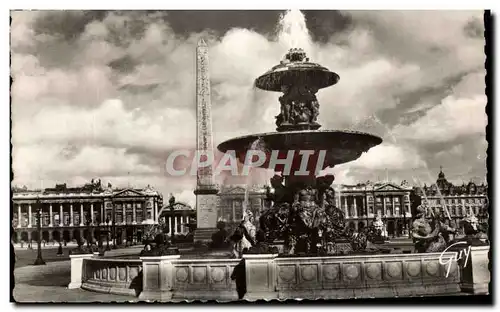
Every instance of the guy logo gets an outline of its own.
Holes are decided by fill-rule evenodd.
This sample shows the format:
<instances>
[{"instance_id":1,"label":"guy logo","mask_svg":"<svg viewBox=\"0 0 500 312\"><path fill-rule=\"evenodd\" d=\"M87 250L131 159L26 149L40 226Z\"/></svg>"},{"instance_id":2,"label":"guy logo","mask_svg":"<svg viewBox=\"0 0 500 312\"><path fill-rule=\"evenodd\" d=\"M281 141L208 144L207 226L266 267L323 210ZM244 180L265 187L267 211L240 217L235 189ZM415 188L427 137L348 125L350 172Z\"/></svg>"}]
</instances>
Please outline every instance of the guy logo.
<instances>
[{"instance_id":1,"label":"guy logo","mask_svg":"<svg viewBox=\"0 0 500 312\"><path fill-rule=\"evenodd\" d=\"M465 259L463 263L463 267L466 267L468 263L469 256L471 251L471 246L468 246L468 247L461 250L457 253L454 253L447 261L443 261L443 257L444 253L448 251L451 247L464 244L467 245L467 242L463 241L461 241L450 245L442 252L439 258L439 263L442 265L447 265L447 269L446 278L450 275L449 274L451 267L453 261L456 262L464 257L465 257Z\"/></svg>"}]
</instances>

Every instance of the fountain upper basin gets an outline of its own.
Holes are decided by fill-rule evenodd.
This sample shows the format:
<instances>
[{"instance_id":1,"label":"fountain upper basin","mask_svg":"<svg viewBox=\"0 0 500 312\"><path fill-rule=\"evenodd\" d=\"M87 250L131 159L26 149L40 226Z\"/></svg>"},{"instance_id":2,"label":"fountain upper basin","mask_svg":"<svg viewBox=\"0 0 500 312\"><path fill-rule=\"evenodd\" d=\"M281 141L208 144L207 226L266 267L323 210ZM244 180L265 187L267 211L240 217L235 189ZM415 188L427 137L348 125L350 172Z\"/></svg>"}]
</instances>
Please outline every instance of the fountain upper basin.
<instances>
[{"instance_id":1,"label":"fountain upper basin","mask_svg":"<svg viewBox=\"0 0 500 312\"><path fill-rule=\"evenodd\" d=\"M285 159L289 150L295 151L292 168L292 173L300 167L302 156L297 153L301 150L311 150L315 153L310 157L307 166L308 170L314 170L317 166L316 161L321 150L326 150L326 156L320 170L340 164L349 162L358 159L362 153L383 142L381 138L370 134L361 132L344 130L304 130L302 131L297 131L275 132L256 134L234 138L226 141L218 145L218 149L223 153L234 150L239 161L244 164L248 150L258 150L263 151L266 155L266 159L264 163L257 167L266 168L270 168L270 158L272 151L278 151L278 159ZM275 171L282 171L283 166L274 166ZM260 139L259 143L255 145L256 140Z\"/></svg>"},{"instance_id":2,"label":"fountain upper basin","mask_svg":"<svg viewBox=\"0 0 500 312\"><path fill-rule=\"evenodd\" d=\"M318 64L309 62L292 62L288 63L283 63L275 66L270 70L256 79L254 84L259 88L264 90L282 92L282 86L300 85L307 86L313 86L319 89L327 87L336 84L339 80L339 76L335 73L330 71L326 68Z\"/></svg>"}]
</instances>

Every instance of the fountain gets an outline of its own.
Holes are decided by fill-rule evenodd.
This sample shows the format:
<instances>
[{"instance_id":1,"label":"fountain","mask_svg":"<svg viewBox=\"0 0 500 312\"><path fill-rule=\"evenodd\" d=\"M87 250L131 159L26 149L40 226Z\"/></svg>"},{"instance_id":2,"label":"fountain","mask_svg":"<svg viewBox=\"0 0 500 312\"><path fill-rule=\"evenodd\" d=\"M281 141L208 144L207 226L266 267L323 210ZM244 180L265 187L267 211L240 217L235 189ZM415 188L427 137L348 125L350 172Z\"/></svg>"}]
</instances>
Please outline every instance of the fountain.
<instances>
[{"instance_id":1,"label":"fountain","mask_svg":"<svg viewBox=\"0 0 500 312\"><path fill-rule=\"evenodd\" d=\"M240 162L245 163L248 151L258 147L266 156L265 161L258 167L270 169L281 173L282 184L275 178L272 183L277 192L271 208L263 213L260 224L261 228L267 235L267 240L284 239L288 254L297 254L301 253L312 254L326 252L326 246L349 238L344 231L344 214L335 204L335 192L331 186L334 179L333 175L318 177L319 172L326 168L358 159L362 153L381 143L383 139L370 134L352 131L328 130L318 130L322 126L318 123L319 105L316 94L319 90L336 84L339 80L339 76L321 65L311 62L304 51L299 48L291 48L280 63L255 80L255 86L263 90L284 93L280 98L280 114L276 116L277 132L250 135L231 139L220 144L217 148L222 152L235 151ZM291 157L289 166L276 160ZM281 238L276 236L276 231L271 231L277 224ZM253 143L258 139L260 144Z\"/></svg>"}]
</instances>

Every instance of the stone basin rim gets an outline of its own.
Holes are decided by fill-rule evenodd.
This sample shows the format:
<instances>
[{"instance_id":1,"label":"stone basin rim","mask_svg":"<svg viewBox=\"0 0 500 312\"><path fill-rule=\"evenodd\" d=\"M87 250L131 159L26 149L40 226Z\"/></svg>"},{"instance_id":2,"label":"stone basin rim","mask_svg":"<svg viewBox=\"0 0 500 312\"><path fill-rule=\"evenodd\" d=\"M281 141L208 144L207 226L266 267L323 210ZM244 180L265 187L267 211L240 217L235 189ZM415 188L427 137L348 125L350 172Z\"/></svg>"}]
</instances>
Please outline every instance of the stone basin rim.
<instances>
[{"instance_id":1,"label":"stone basin rim","mask_svg":"<svg viewBox=\"0 0 500 312\"><path fill-rule=\"evenodd\" d=\"M316 81L313 85L319 89L326 88L337 84L340 79L339 75L325 67L313 62L292 62L290 63L285 63L276 65L266 72L257 78L256 78L254 83L258 88L269 91L281 92L282 81L270 83L265 83L265 81L271 79L271 77L277 75L283 78L289 75L299 75L310 78L311 80L315 80L314 75L323 75L322 79L316 79ZM291 85L291 83L286 83L286 85Z\"/></svg>"},{"instance_id":2,"label":"stone basin rim","mask_svg":"<svg viewBox=\"0 0 500 312\"><path fill-rule=\"evenodd\" d=\"M288 135L293 136L298 136L310 134L312 135L333 134L348 135L352 135L366 138L372 140L375 145L381 144L383 140L378 136L368 133L359 131L351 130L302 130L298 131L268 132L246 135L237 137L226 140L218 145L217 148L219 151L224 152L231 149L226 147L224 151L223 146L233 142L252 139L254 140L260 138L276 136L284 136Z\"/></svg>"}]
</instances>

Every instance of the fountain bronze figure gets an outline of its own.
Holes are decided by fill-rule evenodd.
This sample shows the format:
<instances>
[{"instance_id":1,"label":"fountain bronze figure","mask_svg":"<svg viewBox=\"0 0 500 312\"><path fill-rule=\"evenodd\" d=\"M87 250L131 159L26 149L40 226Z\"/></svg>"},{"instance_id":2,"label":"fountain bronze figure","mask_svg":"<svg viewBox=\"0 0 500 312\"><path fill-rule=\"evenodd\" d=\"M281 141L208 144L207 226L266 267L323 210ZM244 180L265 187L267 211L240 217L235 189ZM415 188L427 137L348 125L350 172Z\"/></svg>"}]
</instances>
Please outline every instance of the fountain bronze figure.
<instances>
[{"instance_id":1,"label":"fountain bronze figure","mask_svg":"<svg viewBox=\"0 0 500 312\"><path fill-rule=\"evenodd\" d=\"M335 205L335 193L331 185L334 180L333 174L318 178L318 173L323 169L358 159L362 153L381 143L383 139L370 134L352 131L330 130L317 130L322 126L318 123L319 105L316 95L319 90L336 84L339 80L339 76L321 65L310 62L303 49L290 49L282 62L255 80L255 87L265 90L283 93L279 100L281 108L280 113L276 118L277 132L250 135L231 139L220 144L217 148L222 152L235 151L239 161L244 164L248 150L258 149L266 155L265 162L258 167L273 169L277 174L270 180L275 193L268 192L268 201L272 201L272 206L261 214L259 221L260 229L265 234L268 241L281 240L285 241L285 249L290 254L311 254L351 252L353 245L357 246L353 233L346 232L343 212ZM285 170L284 164L273 166L270 155L274 151L280 159L287 158L288 152L293 150L293 157L290 170ZM306 167L307 175L300 171L304 149L312 152L308 159ZM335 252L327 252L330 245Z\"/></svg>"}]
</instances>

